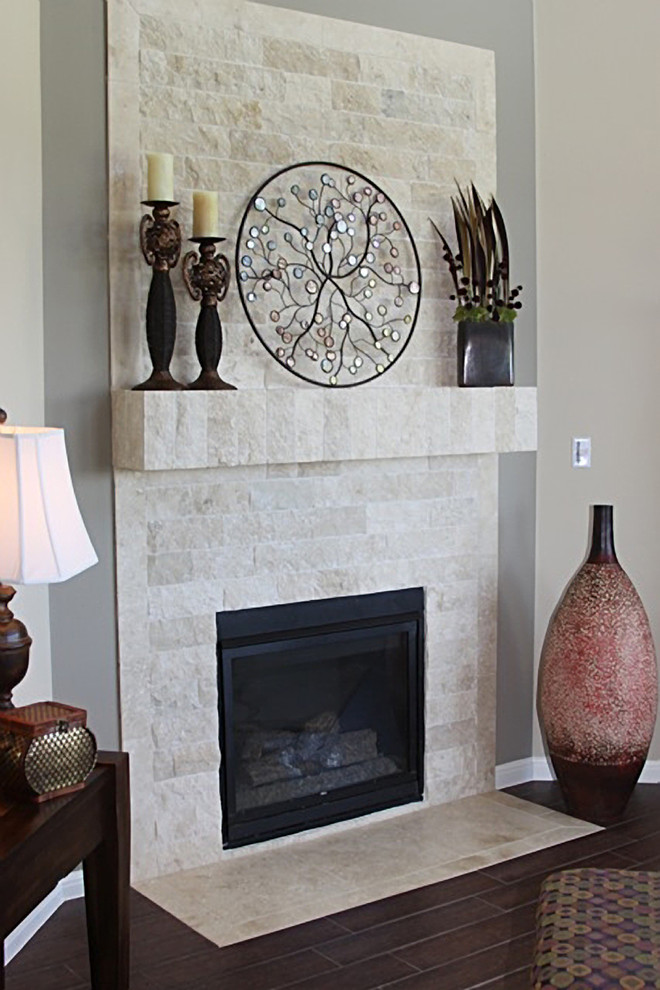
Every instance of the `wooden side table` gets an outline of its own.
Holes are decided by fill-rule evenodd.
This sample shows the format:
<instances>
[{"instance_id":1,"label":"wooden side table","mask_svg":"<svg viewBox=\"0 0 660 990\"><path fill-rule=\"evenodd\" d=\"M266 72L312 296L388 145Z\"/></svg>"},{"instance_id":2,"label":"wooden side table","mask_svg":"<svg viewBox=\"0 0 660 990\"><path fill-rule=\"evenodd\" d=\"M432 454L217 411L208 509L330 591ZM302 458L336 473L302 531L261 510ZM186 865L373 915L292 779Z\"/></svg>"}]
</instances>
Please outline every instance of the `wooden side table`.
<instances>
[{"instance_id":1,"label":"wooden side table","mask_svg":"<svg viewBox=\"0 0 660 990\"><path fill-rule=\"evenodd\" d=\"M130 840L128 756L122 753L100 752L97 766L81 791L40 804L0 804L0 990L4 990L4 939L72 869L83 862L89 953L93 990L129 990L129 924Z\"/></svg>"}]
</instances>

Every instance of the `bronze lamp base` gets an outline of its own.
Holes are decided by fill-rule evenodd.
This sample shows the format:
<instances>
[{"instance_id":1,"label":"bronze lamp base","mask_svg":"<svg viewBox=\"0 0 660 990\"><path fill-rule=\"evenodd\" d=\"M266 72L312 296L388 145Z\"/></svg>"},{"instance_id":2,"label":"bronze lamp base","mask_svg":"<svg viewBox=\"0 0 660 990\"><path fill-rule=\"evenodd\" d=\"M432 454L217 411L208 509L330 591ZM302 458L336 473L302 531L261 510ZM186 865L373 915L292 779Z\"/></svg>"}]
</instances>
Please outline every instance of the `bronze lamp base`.
<instances>
[{"instance_id":1,"label":"bronze lamp base","mask_svg":"<svg viewBox=\"0 0 660 990\"><path fill-rule=\"evenodd\" d=\"M15 594L15 589L8 585L0 584L0 711L13 708L12 695L13 690L25 676L29 662L29 652L32 641L24 624L15 618L8 606Z\"/></svg>"}]
</instances>

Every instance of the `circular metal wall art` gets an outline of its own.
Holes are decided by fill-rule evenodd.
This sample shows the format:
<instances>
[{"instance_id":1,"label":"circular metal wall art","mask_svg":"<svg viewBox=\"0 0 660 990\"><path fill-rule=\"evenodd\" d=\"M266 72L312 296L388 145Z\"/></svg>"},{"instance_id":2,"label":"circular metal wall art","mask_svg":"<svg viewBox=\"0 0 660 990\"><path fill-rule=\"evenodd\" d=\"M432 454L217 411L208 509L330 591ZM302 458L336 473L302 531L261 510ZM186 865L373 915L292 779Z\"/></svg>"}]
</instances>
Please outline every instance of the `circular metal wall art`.
<instances>
[{"instance_id":1,"label":"circular metal wall art","mask_svg":"<svg viewBox=\"0 0 660 990\"><path fill-rule=\"evenodd\" d=\"M268 179L253 196L241 222L237 245L236 268L242 302L253 330L266 349L282 366L304 380L330 387L346 387L364 383L383 374L401 356L412 335L420 303L421 285L419 258L410 230L396 206L371 179L340 165L310 161L285 168Z\"/></svg>"}]
</instances>

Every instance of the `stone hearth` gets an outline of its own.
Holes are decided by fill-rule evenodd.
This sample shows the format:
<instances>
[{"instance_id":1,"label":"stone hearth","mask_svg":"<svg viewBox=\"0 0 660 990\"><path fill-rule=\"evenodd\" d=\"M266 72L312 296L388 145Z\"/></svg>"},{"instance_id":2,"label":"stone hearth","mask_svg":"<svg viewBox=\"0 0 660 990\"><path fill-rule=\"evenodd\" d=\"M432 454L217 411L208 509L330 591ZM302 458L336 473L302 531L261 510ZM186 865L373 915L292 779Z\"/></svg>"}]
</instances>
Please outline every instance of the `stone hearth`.
<instances>
[{"instance_id":1,"label":"stone hearth","mask_svg":"<svg viewBox=\"0 0 660 990\"><path fill-rule=\"evenodd\" d=\"M139 890L217 945L226 945L288 927L477 870L540 849L599 831L599 827L495 791L380 822L368 818L350 831L335 835L310 833L310 840L288 847L266 843L243 856L138 883Z\"/></svg>"}]
</instances>

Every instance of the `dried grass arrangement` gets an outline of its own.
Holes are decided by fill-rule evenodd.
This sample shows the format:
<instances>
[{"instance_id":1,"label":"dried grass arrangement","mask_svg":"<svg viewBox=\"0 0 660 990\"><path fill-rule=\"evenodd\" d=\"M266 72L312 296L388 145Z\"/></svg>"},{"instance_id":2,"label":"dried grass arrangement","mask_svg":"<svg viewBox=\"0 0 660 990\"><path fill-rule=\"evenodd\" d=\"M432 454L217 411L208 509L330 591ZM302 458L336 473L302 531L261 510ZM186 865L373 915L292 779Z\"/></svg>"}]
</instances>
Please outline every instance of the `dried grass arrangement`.
<instances>
[{"instance_id":1,"label":"dried grass arrangement","mask_svg":"<svg viewBox=\"0 0 660 990\"><path fill-rule=\"evenodd\" d=\"M509 273L509 247L505 223L498 205L492 196L487 208L473 183L463 191L457 183L458 194L451 198L458 248L455 252L434 222L430 221L443 246L443 256L449 267L455 291L449 298L457 302L454 321L488 322L513 322L522 304L518 298L523 286L511 287Z\"/></svg>"}]
</instances>

